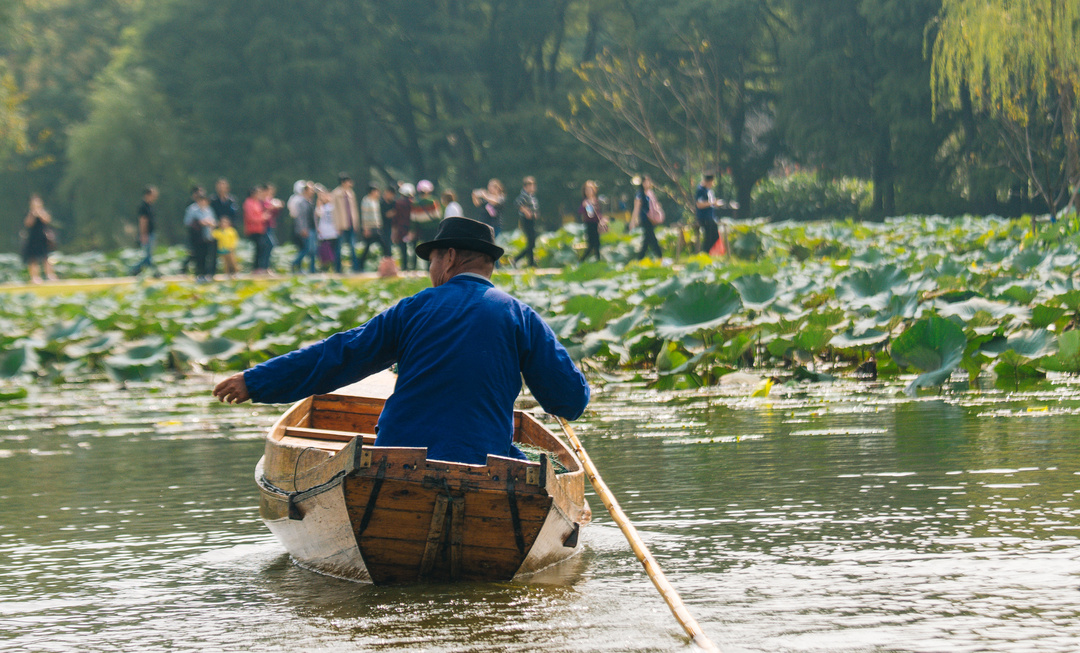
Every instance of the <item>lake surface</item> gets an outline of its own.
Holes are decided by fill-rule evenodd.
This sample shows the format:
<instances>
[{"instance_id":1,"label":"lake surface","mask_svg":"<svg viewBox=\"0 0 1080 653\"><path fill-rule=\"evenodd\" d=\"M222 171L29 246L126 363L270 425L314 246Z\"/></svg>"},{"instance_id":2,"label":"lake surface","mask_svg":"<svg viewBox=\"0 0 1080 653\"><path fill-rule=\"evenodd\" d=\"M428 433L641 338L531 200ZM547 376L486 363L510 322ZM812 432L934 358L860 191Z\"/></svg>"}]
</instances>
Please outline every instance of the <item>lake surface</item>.
<instances>
[{"instance_id":1,"label":"lake surface","mask_svg":"<svg viewBox=\"0 0 1080 653\"><path fill-rule=\"evenodd\" d=\"M774 388L771 398L750 398L751 387L714 388L707 392L656 393L631 385L612 384L600 391L577 431L609 484L705 631L723 651L956 651L1077 651L1080 637L1080 387L1060 381L1023 394L990 391L916 400L896 396L895 389L842 384ZM590 499L597 520L583 532L584 554L528 582L378 588L329 578L295 567L258 518L253 469L262 451L262 434L281 409L214 405L207 394L212 378L121 388L112 383L32 388L30 398L0 404L0 649L35 651L346 651L690 651L687 641L597 498Z\"/></svg>"}]
</instances>

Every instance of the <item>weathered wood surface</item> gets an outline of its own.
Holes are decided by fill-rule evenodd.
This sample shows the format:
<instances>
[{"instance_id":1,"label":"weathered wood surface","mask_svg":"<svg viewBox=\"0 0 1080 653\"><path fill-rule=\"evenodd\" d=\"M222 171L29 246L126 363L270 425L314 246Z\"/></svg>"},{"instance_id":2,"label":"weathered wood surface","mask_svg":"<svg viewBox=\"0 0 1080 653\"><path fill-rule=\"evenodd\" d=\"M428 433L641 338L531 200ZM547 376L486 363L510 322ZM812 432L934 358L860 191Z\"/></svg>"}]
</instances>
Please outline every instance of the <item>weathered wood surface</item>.
<instances>
[{"instance_id":1,"label":"weathered wood surface","mask_svg":"<svg viewBox=\"0 0 1080 653\"><path fill-rule=\"evenodd\" d=\"M529 414L515 413L515 440L549 450L570 472L556 475L552 465L490 455L485 466L427 460L425 448L374 447L374 429L385 397L392 393L393 377L384 376L343 389L353 395L338 393L305 399L291 407L271 429L257 473L261 495L260 514L299 564L333 575L379 583L402 583L426 579L507 580L518 574L534 573L575 554L581 547L573 536L592 516L584 499L584 471L576 456L553 434Z\"/></svg>"}]
</instances>

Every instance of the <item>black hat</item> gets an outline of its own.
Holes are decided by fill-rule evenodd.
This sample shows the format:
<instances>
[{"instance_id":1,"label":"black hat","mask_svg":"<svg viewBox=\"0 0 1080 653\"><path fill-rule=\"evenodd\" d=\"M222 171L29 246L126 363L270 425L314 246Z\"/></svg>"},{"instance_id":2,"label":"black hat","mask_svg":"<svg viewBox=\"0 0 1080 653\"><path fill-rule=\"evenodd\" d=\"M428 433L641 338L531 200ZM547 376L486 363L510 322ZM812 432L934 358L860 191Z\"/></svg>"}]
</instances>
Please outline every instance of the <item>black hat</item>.
<instances>
[{"instance_id":1,"label":"black hat","mask_svg":"<svg viewBox=\"0 0 1080 653\"><path fill-rule=\"evenodd\" d=\"M449 217L440 222L438 231L432 240L418 244L415 249L417 256L424 260L429 260L430 252L434 249L452 248L479 252L488 255L497 261L505 251L494 243L494 231L491 226L476 220L460 217Z\"/></svg>"}]
</instances>

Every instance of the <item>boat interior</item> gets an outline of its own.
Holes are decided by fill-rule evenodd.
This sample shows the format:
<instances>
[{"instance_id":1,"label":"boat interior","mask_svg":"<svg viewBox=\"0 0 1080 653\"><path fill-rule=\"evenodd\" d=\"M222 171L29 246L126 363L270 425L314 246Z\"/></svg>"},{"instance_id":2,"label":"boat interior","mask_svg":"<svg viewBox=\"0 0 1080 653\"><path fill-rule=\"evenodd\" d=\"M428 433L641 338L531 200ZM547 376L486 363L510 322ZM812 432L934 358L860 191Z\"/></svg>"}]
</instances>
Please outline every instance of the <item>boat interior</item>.
<instances>
[{"instance_id":1,"label":"boat interior","mask_svg":"<svg viewBox=\"0 0 1080 653\"><path fill-rule=\"evenodd\" d=\"M384 400L343 395L319 395L294 405L280 421L273 437L283 445L304 449L317 449L332 455L345 448L352 439L361 437L364 445L372 446L375 442L375 428ZM515 410L514 423L514 439L531 459L535 450L552 453L564 469L578 469L578 463L571 453L545 428L532 416Z\"/></svg>"}]
</instances>

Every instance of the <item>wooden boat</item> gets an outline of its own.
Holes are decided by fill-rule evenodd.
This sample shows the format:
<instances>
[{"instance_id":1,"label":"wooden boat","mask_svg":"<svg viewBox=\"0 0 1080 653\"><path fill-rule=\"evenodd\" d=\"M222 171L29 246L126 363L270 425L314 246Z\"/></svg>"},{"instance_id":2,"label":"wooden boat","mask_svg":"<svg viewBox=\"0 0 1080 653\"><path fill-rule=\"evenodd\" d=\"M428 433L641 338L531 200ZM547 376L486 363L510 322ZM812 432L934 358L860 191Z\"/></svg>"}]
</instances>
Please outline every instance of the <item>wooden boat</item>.
<instances>
[{"instance_id":1,"label":"wooden boat","mask_svg":"<svg viewBox=\"0 0 1080 653\"><path fill-rule=\"evenodd\" d=\"M264 455L256 469L261 517L299 565L325 574L379 584L409 583L424 580L504 580L538 571L574 555L580 549L579 532L592 516L584 497L584 470L573 452L531 415L516 410L514 441L545 452L534 462L489 455L485 465L471 465L426 459L426 448L375 447L374 428L385 397L334 393L309 398L292 405L268 432Z\"/></svg>"}]
</instances>

